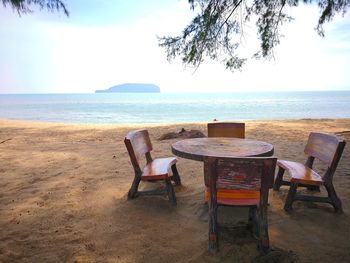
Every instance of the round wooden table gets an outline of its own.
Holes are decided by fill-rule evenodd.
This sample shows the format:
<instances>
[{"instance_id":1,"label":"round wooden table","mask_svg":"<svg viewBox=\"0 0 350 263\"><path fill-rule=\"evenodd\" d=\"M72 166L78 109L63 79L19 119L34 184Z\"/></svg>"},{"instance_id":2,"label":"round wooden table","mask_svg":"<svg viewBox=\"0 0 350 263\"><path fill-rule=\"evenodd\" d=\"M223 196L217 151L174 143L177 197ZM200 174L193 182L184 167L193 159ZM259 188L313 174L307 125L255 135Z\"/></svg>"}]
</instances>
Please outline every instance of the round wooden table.
<instances>
[{"instance_id":1,"label":"round wooden table","mask_svg":"<svg viewBox=\"0 0 350 263\"><path fill-rule=\"evenodd\" d=\"M199 161L203 161L204 157L263 157L272 156L274 151L273 145L266 142L247 139L230 138L216 137L212 137L208 138L203 138L185 139L172 144L172 153L180 157L193 160Z\"/></svg>"}]
</instances>

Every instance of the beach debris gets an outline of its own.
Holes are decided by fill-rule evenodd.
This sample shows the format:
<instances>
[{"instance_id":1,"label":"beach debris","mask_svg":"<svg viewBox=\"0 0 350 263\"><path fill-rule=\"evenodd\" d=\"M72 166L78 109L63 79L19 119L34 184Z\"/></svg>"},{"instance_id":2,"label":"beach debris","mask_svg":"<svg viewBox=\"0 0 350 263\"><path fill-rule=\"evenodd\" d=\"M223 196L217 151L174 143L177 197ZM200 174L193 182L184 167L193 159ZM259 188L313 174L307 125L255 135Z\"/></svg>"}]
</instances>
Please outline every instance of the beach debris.
<instances>
[{"instance_id":1,"label":"beach debris","mask_svg":"<svg viewBox=\"0 0 350 263\"><path fill-rule=\"evenodd\" d=\"M345 135L346 135L350 134L350 131L346 131L348 130L345 131L335 132L335 134L340 136Z\"/></svg>"},{"instance_id":2,"label":"beach debris","mask_svg":"<svg viewBox=\"0 0 350 263\"><path fill-rule=\"evenodd\" d=\"M172 132L166 133L162 135L157 139L160 140L165 140L179 138L185 139L186 138L200 138L207 137L201 131L197 130L187 130L184 128L180 128L182 129L178 132Z\"/></svg>"},{"instance_id":3,"label":"beach debris","mask_svg":"<svg viewBox=\"0 0 350 263\"><path fill-rule=\"evenodd\" d=\"M335 136L336 135L343 138L347 140L350 138L350 132L349 130L345 130L343 131L335 132Z\"/></svg>"},{"instance_id":4,"label":"beach debris","mask_svg":"<svg viewBox=\"0 0 350 263\"><path fill-rule=\"evenodd\" d=\"M12 140L12 138L8 138L10 139L7 139L3 141L0 142L0 144L4 143L8 141Z\"/></svg>"}]
</instances>

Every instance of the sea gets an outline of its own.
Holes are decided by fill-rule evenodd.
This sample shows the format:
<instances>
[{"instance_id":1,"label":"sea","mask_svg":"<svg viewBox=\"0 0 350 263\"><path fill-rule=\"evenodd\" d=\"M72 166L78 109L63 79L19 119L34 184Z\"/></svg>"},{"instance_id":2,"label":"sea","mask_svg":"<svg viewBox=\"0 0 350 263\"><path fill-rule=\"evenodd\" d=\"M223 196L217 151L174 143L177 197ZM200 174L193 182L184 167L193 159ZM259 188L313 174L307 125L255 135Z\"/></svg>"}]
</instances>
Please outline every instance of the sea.
<instances>
[{"instance_id":1,"label":"sea","mask_svg":"<svg viewBox=\"0 0 350 263\"><path fill-rule=\"evenodd\" d=\"M0 94L0 119L25 120L48 122L87 124L159 123L206 122L216 119L221 121L232 120L242 121L247 120L291 119L326 118L350 118L350 90L348 91L328 91L294 92L206 93L102 93L80 94Z\"/></svg>"}]
</instances>

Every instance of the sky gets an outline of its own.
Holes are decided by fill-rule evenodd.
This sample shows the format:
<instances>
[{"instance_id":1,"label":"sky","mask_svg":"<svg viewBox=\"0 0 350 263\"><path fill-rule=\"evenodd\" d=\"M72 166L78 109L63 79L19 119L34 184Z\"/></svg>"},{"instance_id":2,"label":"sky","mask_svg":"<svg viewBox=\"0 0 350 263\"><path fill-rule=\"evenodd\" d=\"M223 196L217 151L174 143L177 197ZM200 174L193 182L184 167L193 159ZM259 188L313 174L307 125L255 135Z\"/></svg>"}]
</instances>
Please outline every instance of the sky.
<instances>
[{"instance_id":1,"label":"sky","mask_svg":"<svg viewBox=\"0 0 350 263\"><path fill-rule=\"evenodd\" d=\"M52 13L44 10L20 16L10 7L0 6L0 93L92 93L98 89L106 89L112 86L125 83L152 83L158 85L162 92L216 92L334 90L350 90L350 14L346 13L344 17L338 16L325 26L325 38L320 37L315 30L319 14L318 7L301 5L290 10L295 20L283 26L281 44L274 50L274 60L249 60L242 70L233 73L225 68L223 64L208 59L196 70L192 67L182 65L180 58L168 63L165 50L158 46L157 36L178 35L194 16L187 0L150 0L146 1L134 0L66 0L66 6L71 14L68 18L62 13ZM245 29L241 45L242 54L252 54L259 48L254 26L248 25Z\"/></svg>"}]
</instances>

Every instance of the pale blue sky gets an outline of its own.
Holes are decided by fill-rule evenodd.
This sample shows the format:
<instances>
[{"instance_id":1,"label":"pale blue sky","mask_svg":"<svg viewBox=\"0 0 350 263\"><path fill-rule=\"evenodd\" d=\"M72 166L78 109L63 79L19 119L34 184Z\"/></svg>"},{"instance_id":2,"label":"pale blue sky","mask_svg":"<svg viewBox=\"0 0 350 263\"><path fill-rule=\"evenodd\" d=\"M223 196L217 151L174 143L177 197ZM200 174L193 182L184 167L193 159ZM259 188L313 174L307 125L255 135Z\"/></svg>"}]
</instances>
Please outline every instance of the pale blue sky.
<instances>
[{"instance_id":1,"label":"pale blue sky","mask_svg":"<svg viewBox=\"0 0 350 263\"><path fill-rule=\"evenodd\" d=\"M168 63L164 50L158 47L157 36L178 34L189 21L193 15L186 0L150 0L146 1L104 0L71 0L66 2L70 15L69 19L62 14L43 11L19 17L11 8L0 5L1 22L0 27L0 93L90 93L98 89L104 89L114 85L131 82L153 83L161 87L162 92L213 92L315 90L350 90L350 16L348 12L345 17L336 17L326 28L326 38L319 37L314 29L319 14L316 6L301 6L291 11L296 20L282 28L285 36L281 41L281 45L275 50L275 60L263 61L250 60L241 72L232 73L224 68L222 64L208 60L194 73L194 68L184 68L179 60ZM250 55L255 52L258 44L253 26L247 26L241 48L241 53Z\"/></svg>"}]
</instances>

